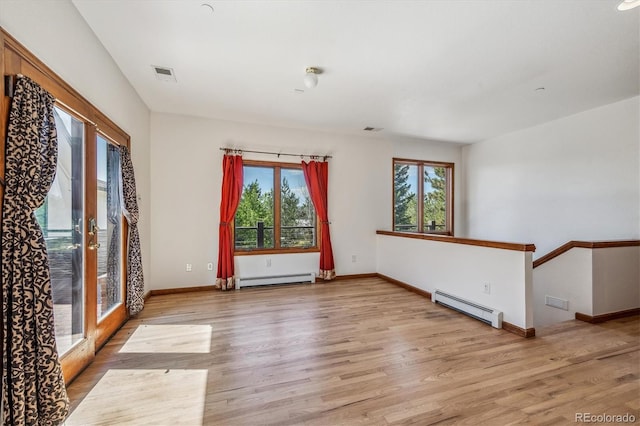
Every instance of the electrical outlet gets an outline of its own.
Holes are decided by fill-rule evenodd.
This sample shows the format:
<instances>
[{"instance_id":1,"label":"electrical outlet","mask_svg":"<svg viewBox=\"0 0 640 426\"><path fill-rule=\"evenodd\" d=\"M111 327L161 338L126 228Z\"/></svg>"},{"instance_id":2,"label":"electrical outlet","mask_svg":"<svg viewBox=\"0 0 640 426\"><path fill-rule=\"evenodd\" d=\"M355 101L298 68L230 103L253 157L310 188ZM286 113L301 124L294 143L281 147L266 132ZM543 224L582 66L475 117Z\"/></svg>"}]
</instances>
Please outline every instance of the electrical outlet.
<instances>
[{"instance_id":1,"label":"electrical outlet","mask_svg":"<svg viewBox=\"0 0 640 426\"><path fill-rule=\"evenodd\" d=\"M354 253L354 255L352 255L352 263L356 263L357 261L357 257Z\"/></svg>"},{"instance_id":2,"label":"electrical outlet","mask_svg":"<svg viewBox=\"0 0 640 426\"><path fill-rule=\"evenodd\" d=\"M266 267L271 267L271 258L267 258L266 261Z\"/></svg>"},{"instance_id":3,"label":"electrical outlet","mask_svg":"<svg viewBox=\"0 0 640 426\"><path fill-rule=\"evenodd\" d=\"M483 286L483 292L486 294L490 294L491 292L491 287L490 283L484 283Z\"/></svg>"},{"instance_id":4,"label":"electrical outlet","mask_svg":"<svg viewBox=\"0 0 640 426\"><path fill-rule=\"evenodd\" d=\"M207 270L212 271L213 269L213 262L212 264L211 262L207 264Z\"/></svg>"},{"instance_id":5,"label":"electrical outlet","mask_svg":"<svg viewBox=\"0 0 640 426\"><path fill-rule=\"evenodd\" d=\"M191 272L192 270L192 264L188 263L186 265L186 270L187 272Z\"/></svg>"}]
</instances>

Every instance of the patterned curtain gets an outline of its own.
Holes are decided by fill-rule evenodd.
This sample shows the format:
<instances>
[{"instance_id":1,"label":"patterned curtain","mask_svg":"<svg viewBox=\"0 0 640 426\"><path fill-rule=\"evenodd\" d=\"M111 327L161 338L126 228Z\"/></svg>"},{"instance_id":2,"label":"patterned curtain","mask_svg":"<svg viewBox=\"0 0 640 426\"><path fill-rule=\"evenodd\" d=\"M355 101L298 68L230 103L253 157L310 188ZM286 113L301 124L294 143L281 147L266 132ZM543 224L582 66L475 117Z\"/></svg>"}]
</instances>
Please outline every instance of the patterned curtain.
<instances>
[{"instance_id":1,"label":"patterned curtain","mask_svg":"<svg viewBox=\"0 0 640 426\"><path fill-rule=\"evenodd\" d=\"M5 189L2 216L2 235L1 240L3 332L2 425L60 425L68 415L69 405L56 345L50 272L46 246L41 229L36 219L35 210L42 205L55 177L57 161L57 136L54 118L53 97L27 77L19 76L10 112L5 151Z\"/></svg>"},{"instance_id":2,"label":"patterned curtain","mask_svg":"<svg viewBox=\"0 0 640 426\"><path fill-rule=\"evenodd\" d=\"M107 144L107 171L106 175L107 211L107 240L109 245L107 255L107 271L106 306L111 307L120 301L119 292L120 282L120 249L121 239L119 238L120 232L120 221L122 210L120 195L120 180L112 178L120 175L120 152L119 148L111 144Z\"/></svg>"},{"instance_id":3,"label":"patterned curtain","mask_svg":"<svg viewBox=\"0 0 640 426\"><path fill-rule=\"evenodd\" d=\"M316 211L321 221L321 246L319 272L319 277L325 280L331 280L335 278L335 269L329 229L328 212L328 162L321 162L311 161L308 164L302 161L302 167L304 174L307 187Z\"/></svg>"},{"instance_id":4,"label":"patterned curtain","mask_svg":"<svg viewBox=\"0 0 640 426\"><path fill-rule=\"evenodd\" d=\"M233 233L231 228L232 222L241 198L243 186L243 162L241 156L224 155L223 160L223 174L222 191L220 209L219 242L217 277L215 287L222 290L226 290L234 288L234 278Z\"/></svg>"},{"instance_id":5,"label":"patterned curtain","mask_svg":"<svg viewBox=\"0 0 640 426\"><path fill-rule=\"evenodd\" d=\"M144 308L144 284L139 233L137 227L137 223L139 218L134 171L130 155L128 150L125 146L121 146L120 151L122 175L122 186L124 206L123 212L128 223L129 227L129 231L127 257L127 307L131 316L138 313Z\"/></svg>"}]
</instances>

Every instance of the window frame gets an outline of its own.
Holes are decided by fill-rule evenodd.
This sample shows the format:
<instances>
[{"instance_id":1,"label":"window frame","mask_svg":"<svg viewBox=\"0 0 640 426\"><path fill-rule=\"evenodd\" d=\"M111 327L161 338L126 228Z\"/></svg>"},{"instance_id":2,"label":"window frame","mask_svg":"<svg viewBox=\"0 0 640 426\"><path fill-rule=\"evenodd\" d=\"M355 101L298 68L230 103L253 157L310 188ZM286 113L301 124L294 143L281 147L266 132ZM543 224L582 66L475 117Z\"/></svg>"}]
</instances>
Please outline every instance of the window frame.
<instances>
[{"instance_id":1,"label":"window frame","mask_svg":"<svg viewBox=\"0 0 640 426\"><path fill-rule=\"evenodd\" d=\"M393 157L392 162L391 173L392 177L392 231L399 232L454 236L454 187L455 163L438 161L397 158ZM417 222L418 231L396 231L395 214L395 168L397 164L404 165L413 165L418 167L417 175L420 177L417 183L417 199L421 201L417 203ZM442 167L446 169L445 180L445 196L446 204L445 227L445 231L438 231L425 229L424 218L424 182L423 178L425 165L427 167Z\"/></svg>"},{"instance_id":2,"label":"window frame","mask_svg":"<svg viewBox=\"0 0 640 426\"><path fill-rule=\"evenodd\" d=\"M240 249L236 248L235 235L236 231L235 214L233 221L232 236L234 256L302 253L320 252L321 248L320 219L315 212L316 221L315 228L316 241L314 246L304 248L296 247L280 247L281 227L281 169L293 169L302 170L301 164L297 163L291 163L243 159L243 166L272 168L274 177L273 187L274 195L274 248ZM243 182L243 192L244 190L244 180Z\"/></svg>"}]
</instances>

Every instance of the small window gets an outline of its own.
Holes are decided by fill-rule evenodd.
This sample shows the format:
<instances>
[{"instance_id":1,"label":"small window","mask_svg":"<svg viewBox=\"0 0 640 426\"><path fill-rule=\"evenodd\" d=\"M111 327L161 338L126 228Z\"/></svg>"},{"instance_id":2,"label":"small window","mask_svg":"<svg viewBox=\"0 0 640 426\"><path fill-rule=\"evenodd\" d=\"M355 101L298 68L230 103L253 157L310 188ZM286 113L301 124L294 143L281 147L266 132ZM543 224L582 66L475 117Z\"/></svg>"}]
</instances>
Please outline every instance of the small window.
<instances>
[{"instance_id":1,"label":"small window","mask_svg":"<svg viewBox=\"0 0 640 426\"><path fill-rule=\"evenodd\" d=\"M271 163L245 160L243 168L243 191L238 209L235 216L235 254L270 252L318 251L317 230L318 219L307 189L302 169L299 165L283 163Z\"/></svg>"},{"instance_id":2,"label":"small window","mask_svg":"<svg viewBox=\"0 0 640 426\"><path fill-rule=\"evenodd\" d=\"M453 235L453 163L447 163L411 160L393 159L393 230L401 232L436 233L448 235Z\"/></svg>"}]
</instances>

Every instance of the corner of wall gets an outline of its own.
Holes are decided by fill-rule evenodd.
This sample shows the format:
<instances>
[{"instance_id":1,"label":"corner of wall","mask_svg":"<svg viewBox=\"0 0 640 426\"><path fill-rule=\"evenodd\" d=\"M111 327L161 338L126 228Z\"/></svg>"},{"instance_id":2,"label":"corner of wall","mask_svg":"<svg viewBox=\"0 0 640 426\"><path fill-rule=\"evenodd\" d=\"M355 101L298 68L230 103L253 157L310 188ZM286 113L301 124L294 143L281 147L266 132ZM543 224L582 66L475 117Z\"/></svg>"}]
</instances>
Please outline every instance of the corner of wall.
<instances>
[{"instance_id":1,"label":"corner of wall","mask_svg":"<svg viewBox=\"0 0 640 426\"><path fill-rule=\"evenodd\" d=\"M524 270L525 276L524 280L525 288L525 329L534 328L534 303L535 303L533 287L533 252L525 252L524 261Z\"/></svg>"}]
</instances>

